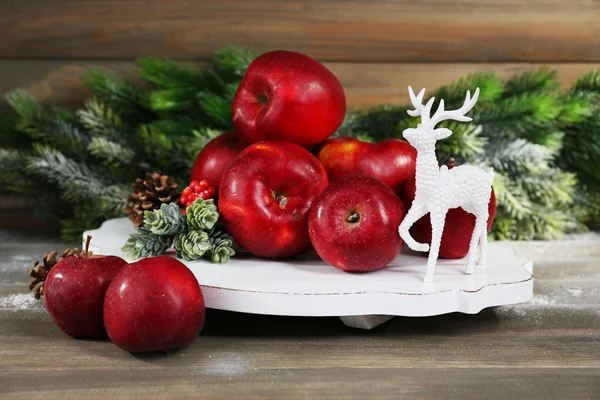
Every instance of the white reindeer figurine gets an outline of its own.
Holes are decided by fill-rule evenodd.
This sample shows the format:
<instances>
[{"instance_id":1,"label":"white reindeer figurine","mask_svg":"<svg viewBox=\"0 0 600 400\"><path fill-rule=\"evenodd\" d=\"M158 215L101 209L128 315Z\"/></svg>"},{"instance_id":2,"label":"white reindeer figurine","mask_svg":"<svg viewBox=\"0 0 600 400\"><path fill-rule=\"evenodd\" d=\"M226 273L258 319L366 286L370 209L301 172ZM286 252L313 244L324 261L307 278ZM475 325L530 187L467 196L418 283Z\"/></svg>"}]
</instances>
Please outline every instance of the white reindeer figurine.
<instances>
[{"instance_id":1,"label":"white reindeer figurine","mask_svg":"<svg viewBox=\"0 0 600 400\"><path fill-rule=\"evenodd\" d=\"M463 106L458 110L444 110L444 103L442 99L434 115L430 117L434 97L423 106L424 88L416 97L411 87L409 87L410 99L415 109L407 112L413 117L420 116L422 121L417 127L405 129L402 136L417 150L416 173L416 194L412 205L398 229L401 237L413 251L430 252L424 282L432 282L439 251L446 215L449 209L460 207L476 216L476 224L471 238L465 273L473 273L478 242L480 243L480 265L486 266L486 258L488 209L494 175L493 171L488 172L472 166L460 166L449 169L445 166L439 167L435 152L435 144L437 140L448 138L452 134L451 130L434 126L444 120L453 120L467 122L473 120L465 115L472 109L478 99L479 89L478 87L472 99L468 90ZM416 242L410 235L409 230L412 225L429 212L432 228L432 238L431 245Z\"/></svg>"}]
</instances>

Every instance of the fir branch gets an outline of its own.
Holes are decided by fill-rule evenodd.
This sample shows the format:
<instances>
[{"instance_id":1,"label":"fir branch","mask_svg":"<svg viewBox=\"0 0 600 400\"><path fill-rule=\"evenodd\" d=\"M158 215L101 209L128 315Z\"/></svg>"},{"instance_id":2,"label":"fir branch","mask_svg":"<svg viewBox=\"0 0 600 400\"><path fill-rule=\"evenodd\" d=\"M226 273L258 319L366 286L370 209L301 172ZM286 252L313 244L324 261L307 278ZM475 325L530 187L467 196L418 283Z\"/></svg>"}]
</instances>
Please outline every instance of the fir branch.
<instances>
[{"instance_id":1,"label":"fir branch","mask_svg":"<svg viewBox=\"0 0 600 400\"><path fill-rule=\"evenodd\" d=\"M2 183L4 187L16 192L23 192L22 182L28 178L23 171L23 165L26 161L29 154L25 150L0 148L0 183Z\"/></svg>"},{"instance_id":2,"label":"fir branch","mask_svg":"<svg viewBox=\"0 0 600 400\"><path fill-rule=\"evenodd\" d=\"M125 198L129 191L128 186L123 184L112 184L102 179L85 164L78 163L66 157L59 151L43 145L34 145L33 157L29 159L26 165L26 171L50 182L54 182L61 190L63 198L71 203L92 202L97 206L98 212L106 217L120 216L124 214Z\"/></svg>"},{"instance_id":3,"label":"fir branch","mask_svg":"<svg viewBox=\"0 0 600 400\"><path fill-rule=\"evenodd\" d=\"M191 139L194 136L193 131L198 129L202 129L202 124L186 115L178 115L162 119L158 119L146 125L152 129L162 132L169 137L187 137Z\"/></svg>"},{"instance_id":4,"label":"fir branch","mask_svg":"<svg viewBox=\"0 0 600 400\"><path fill-rule=\"evenodd\" d=\"M86 157L86 147L89 139L86 133L79 128L75 123L75 118L67 111L56 108L48 112L30 95L23 91L18 90L7 95L7 100L19 118L16 125L17 130L26 134L33 141L56 147L65 149L69 155L83 161Z\"/></svg>"},{"instance_id":5,"label":"fir branch","mask_svg":"<svg viewBox=\"0 0 600 400\"><path fill-rule=\"evenodd\" d=\"M17 129L18 121L17 115L6 107L0 107L0 146L5 147L24 149L30 147L32 142L31 138L23 132Z\"/></svg>"},{"instance_id":6,"label":"fir branch","mask_svg":"<svg viewBox=\"0 0 600 400\"><path fill-rule=\"evenodd\" d=\"M592 190L600 193L600 108L590 117L585 120L566 129L561 153L557 160L558 165L568 170L576 173L580 181Z\"/></svg>"},{"instance_id":7,"label":"fir branch","mask_svg":"<svg viewBox=\"0 0 600 400\"><path fill-rule=\"evenodd\" d=\"M149 100L151 109L158 114L165 113L174 113L188 110L196 105L196 89L192 87L177 87L175 88L171 88L153 91L150 95Z\"/></svg>"},{"instance_id":8,"label":"fir branch","mask_svg":"<svg viewBox=\"0 0 600 400\"><path fill-rule=\"evenodd\" d=\"M103 137L94 137L88 146L88 151L97 158L103 161L104 164L108 166L118 166L131 165L133 162L135 157L135 153L132 149L115 142L109 140Z\"/></svg>"},{"instance_id":9,"label":"fir branch","mask_svg":"<svg viewBox=\"0 0 600 400\"><path fill-rule=\"evenodd\" d=\"M220 128L223 130L227 130L232 128L231 101L217 94L204 92L199 92L197 96L199 107L210 120L212 125Z\"/></svg>"},{"instance_id":10,"label":"fir branch","mask_svg":"<svg viewBox=\"0 0 600 400\"><path fill-rule=\"evenodd\" d=\"M592 116L596 109L597 98L595 94L587 92L577 91L572 91L562 96L560 100L561 106L561 112L558 118L561 125L571 125L583 122L588 118Z\"/></svg>"},{"instance_id":11,"label":"fir branch","mask_svg":"<svg viewBox=\"0 0 600 400\"><path fill-rule=\"evenodd\" d=\"M577 80L573 86L573 90L576 91L591 92L600 95L600 69L596 69L584 75Z\"/></svg>"},{"instance_id":12,"label":"fir branch","mask_svg":"<svg viewBox=\"0 0 600 400\"><path fill-rule=\"evenodd\" d=\"M464 163L468 160L474 160L485 152L485 147L488 139L481 136L482 127L477 125L452 121L446 121L438 126L450 129L453 132L451 136L436 143L436 152L438 159L441 163L445 163L450 158L454 158L460 164Z\"/></svg>"},{"instance_id":13,"label":"fir branch","mask_svg":"<svg viewBox=\"0 0 600 400\"><path fill-rule=\"evenodd\" d=\"M533 140L537 143L541 143L538 135L542 134L547 127L552 125L561 111L559 99L555 94L549 93L544 93L529 92L502 99L490 104L483 104L479 107L474 115L474 122L485 127L484 135L487 131L491 132L502 133L509 138L522 137Z\"/></svg>"},{"instance_id":14,"label":"fir branch","mask_svg":"<svg viewBox=\"0 0 600 400\"><path fill-rule=\"evenodd\" d=\"M552 70L548 68L542 68L535 70L529 70L520 74L515 75L506 81L503 96L505 98L526 93L539 92L554 92L558 90L560 86L560 82L557 81L558 73L556 70Z\"/></svg>"},{"instance_id":15,"label":"fir branch","mask_svg":"<svg viewBox=\"0 0 600 400\"><path fill-rule=\"evenodd\" d=\"M118 110L120 115L134 123L143 123L152 119L153 115L148 108L148 101L146 93L139 85L128 81L113 74L96 70L89 70L82 80L86 87L91 90L94 96L113 110Z\"/></svg>"},{"instance_id":16,"label":"fir branch","mask_svg":"<svg viewBox=\"0 0 600 400\"><path fill-rule=\"evenodd\" d=\"M507 215L511 219L523 219L531 212L532 204L526 192L523 187L516 183L503 173L496 171L495 173L493 187L497 203L498 213ZM498 224L495 220L494 225Z\"/></svg>"},{"instance_id":17,"label":"fir branch","mask_svg":"<svg viewBox=\"0 0 600 400\"><path fill-rule=\"evenodd\" d=\"M110 107L93 98L85 103L85 109L77 111L77 115L82 124L88 129L93 136L109 139L115 142L122 143L125 141L124 135L128 134L120 118Z\"/></svg>"},{"instance_id":18,"label":"fir branch","mask_svg":"<svg viewBox=\"0 0 600 400\"><path fill-rule=\"evenodd\" d=\"M204 82L204 77L201 70L189 67L183 64L169 60L165 60L152 57L138 59L137 63L138 71L141 77L146 81L153 84L157 87L163 89L167 89L198 88L203 86Z\"/></svg>"},{"instance_id":19,"label":"fir branch","mask_svg":"<svg viewBox=\"0 0 600 400\"><path fill-rule=\"evenodd\" d=\"M224 75L230 79L235 80L241 79L251 62L258 56L257 52L248 47L242 46L225 46L216 52L214 62L215 68L219 75Z\"/></svg>"},{"instance_id":20,"label":"fir branch","mask_svg":"<svg viewBox=\"0 0 600 400\"><path fill-rule=\"evenodd\" d=\"M478 106L487 103L494 102L502 96L504 88L504 83L494 72L483 71L470 74L449 85L444 86L435 91L433 95L436 100L431 110L437 109L440 100L443 99L446 105L446 109L456 108L463 105L467 90L474 92L476 88L480 89L478 102Z\"/></svg>"},{"instance_id":21,"label":"fir branch","mask_svg":"<svg viewBox=\"0 0 600 400\"><path fill-rule=\"evenodd\" d=\"M533 172L537 173L546 169L548 164L555 157L555 152L551 149L544 146L531 143L523 139L517 139L513 141L508 141L496 142L492 145L488 146L486 154L482 157L483 161L491 165L494 170L506 172L515 176L520 176L524 174Z\"/></svg>"}]
</instances>

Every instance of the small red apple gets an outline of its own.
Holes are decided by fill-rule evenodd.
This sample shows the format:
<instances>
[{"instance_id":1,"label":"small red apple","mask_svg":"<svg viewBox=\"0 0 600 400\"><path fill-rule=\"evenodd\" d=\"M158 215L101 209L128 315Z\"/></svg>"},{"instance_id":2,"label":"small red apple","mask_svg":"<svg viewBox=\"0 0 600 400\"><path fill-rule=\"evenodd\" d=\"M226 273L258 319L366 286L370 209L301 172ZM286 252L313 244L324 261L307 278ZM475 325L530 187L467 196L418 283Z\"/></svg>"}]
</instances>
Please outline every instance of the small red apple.
<instances>
[{"instance_id":1,"label":"small red apple","mask_svg":"<svg viewBox=\"0 0 600 400\"><path fill-rule=\"evenodd\" d=\"M389 187L376 179L365 175L346 175L331 183L315 202L309 217L309 232L311 241L318 255L331 266L347 271L365 272L379 269L393 261L400 253L403 243L398 233L398 227L404 218L405 212L401 200Z\"/></svg>"},{"instance_id":2,"label":"small red apple","mask_svg":"<svg viewBox=\"0 0 600 400\"><path fill-rule=\"evenodd\" d=\"M266 141L252 144L242 152L225 171L222 180L219 195L219 210L226 229L243 248L256 256L268 258L283 258L296 256L309 250L311 246L308 235L308 213L315 198L324 190L328 183L327 175L319 161L307 150L296 144L280 141Z\"/></svg>"},{"instance_id":3,"label":"small red apple","mask_svg":"<svg viewBox=\"0 0 600 400\"><path fill-rule=\"evenodd\" d=\"M88 237L85 255L68 257L58 262L49 272L44 285L44 298L47 311L51 318L60 329L68 335L74 338L95 338L106 337L106 332L103 321L103 305L105 294L111 281L120 270L127 265L126 261L116 256L96 256L88 255L87 248L92 237Z\"/></svg>"},{"instance_id":4,"label":"small red apple","mask_svg":"<svg viewBox=\"0 0 600 400\"><path fill-rule=\"evenodd\" d=\"M249 66L235 95L232 106L233 125L244 141L251 143L264 140L282 140L292 142L309 148L323 141L333 134L343 121L346 110L346 103L343 88L334 74L313 58L299 53L288 51L271 51L256 58Z\"/></svg>"},{"instance_id":5,"label":"small red apple","mask_svg":"<svg viewBox=\"0 0 600 400\"><path fill-rule=\"evenodd\" d=\"M191 181L199 181L206 180L210 186L214 188L217 194L222 175L225 169L242 150L247 146L235 132L231 131L221 134L213 139L204 146L197 156L193 165L191 176Z\"/></svg>"},{"instance_id":6,"label":"small red apple","mask_svg":"<svg viewBox=\"0 0 600 400\"><path fill-rule=\"evenodd\" d=\"M475 225L476 217L461 208L455 208L447 211L439 252L439 258L453 259L462 258L467 256L470 242ZM432 234L432 230L429 213L416 222L410 229L410 234L417 242L431 244ZM416 191L416 183L414 175L407 183L402 198L406 211L410 208L414 199ZM487 230L491 230L496 211L496 200L494 191L492 187L491 197L489 205L489 217L487 225ZM452 160L448 165L450 169L454 167Z\"/></svg>"},{"instance_id":7,"label":"small red apple","mask_svg":"<svg viewBox=\"0 0 600 400\"><path fill-rule=\"evenodd\" d=\"M353 174L361 174L373 177L388 185L396 193L401 193L407 180L414 176L416 164L416 150L406 141L395 139L382 140L376 143L370 143L347 137L328 139L314 152L323 165L331 182L342 176Z\"/></svg>"},{"instance_id":8,"label":"small red apple","mask_svg":"<svg viewBox=\"0 0 600 400\"><path fill-rule=\"evenodd\" d=\"M128 265L114 278L106 293L104 304L104 323L109 336L113 343L124 350L132 352L167 350L186 346L196 338L202 329L205 319L205 308L203 296L197 280L193 274L183 263L172 257L164 255L144 259Z\"/></svg>"}]
</instances>

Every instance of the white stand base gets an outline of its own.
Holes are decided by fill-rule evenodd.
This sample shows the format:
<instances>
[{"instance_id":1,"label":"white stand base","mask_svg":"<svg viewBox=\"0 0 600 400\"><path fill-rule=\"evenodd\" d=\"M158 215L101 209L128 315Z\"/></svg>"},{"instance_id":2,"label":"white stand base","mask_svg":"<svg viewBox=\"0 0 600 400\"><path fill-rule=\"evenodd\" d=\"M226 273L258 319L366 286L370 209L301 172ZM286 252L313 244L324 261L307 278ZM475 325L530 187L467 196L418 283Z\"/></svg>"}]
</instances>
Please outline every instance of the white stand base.
<instances>
[{"instance_id":1,"label":"white stand base","mask_svg":"<svg viewBox=\"0 0 600 400\"><path fill-rule=\"evenodd\" d=\"M370 329L396 316L428 316L456 312L474 314L487 307L527 302L533 295L532 261L515 256L513 251L491 242L488 248L488 271L477 268L471 276L464 274L465 260L438 260L434 283L423 283L427 257L403 253L387 267L370 273L347 273L327 265L314 254L291 260L280 261L259 259L248 255L238 255L226 264L217 264L204 260L190 262L182 261L195 274L202 289L207 307L232 311L262 314L296 316L339 316L346 325L357 328ZM135 228L127 218L108 220L97 230L83 233L92 235L91 250L96 254L110 254L124 257L120 249Z\"/></svg>"}]
</instances>

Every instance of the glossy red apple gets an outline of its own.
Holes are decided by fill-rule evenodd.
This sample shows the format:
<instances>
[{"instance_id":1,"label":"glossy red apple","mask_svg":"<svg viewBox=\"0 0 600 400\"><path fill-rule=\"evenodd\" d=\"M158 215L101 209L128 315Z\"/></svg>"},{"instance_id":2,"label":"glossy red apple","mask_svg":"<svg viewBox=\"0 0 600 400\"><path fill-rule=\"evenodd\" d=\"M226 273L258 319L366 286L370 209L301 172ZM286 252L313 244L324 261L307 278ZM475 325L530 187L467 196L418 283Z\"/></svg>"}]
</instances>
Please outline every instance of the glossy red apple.
<instances>
[{"instance_id":1,"label":"glossy red apple","mask_svg":"<svg viewBox=\"0 0 600 400\"><path fill-rule=\"evenodd\" d=\"M346 110L346 103L343 88L334 74L317 61L306 55L289 51L271 51L256 58L249 66L235 95L232 106L233 123L236 131L246 142L251 143L264 140L282 140L292 142L309 148L323 141L333 134L343 121Z\"/></svg>"},{"instance_id":2,"label":"glossy red apple","mask_svg":"<svg viewBox=\"0 0 600 400\"><path fill-rule=\"evenodd\" d=\"M284 258L296 256L309 250L311 246L308 235L308 213L315 198L324 190L328 183L327 175L321 164L310 152L296 144L280 141L266 141L252 144L242 152L226 170L222 179L219 195L219 210L226 229L243 248L256 256L268 258Z\"/></svg>"},{"instance_id":3,"label":"glossy red apple","mask_svg":"<svg viewBox=\"0 0 600 400\"><path fill-rule=\"evenodd\" d=\"M395 139L382 140L376 143L370 143L347 137L341 137L328 140L318 147L315 153L323 165L331 182L342 176L353 174L363 174L376 178L390 187L394 193L401 193L408 179L414 176L416 164L416 150L406 141Z\"/></svg>"},{"instance_id":4,"label":"glossy red apple","mask_svg":"<svg viewBox=\"0 0 600 400\"><path fill-rule=\"evenodd\" d=\"M460 208L455 208L448 211L446 218L439 251L439 258L453 259L462 258L467 256L471 237L475 226L476 219L474 215L467 212ZM410 234L417 242L431 244L432 230L429 213L415 223L410 230ZM414 175L407 183L402 198L406 211L410 208L414 199L416 191L416 183ZM489 217L487 225L487 230L491 230L496 211L496 200L494 191L492 187L491 199L489 205ZM451 163L447 166L451 168L455 165Z\"/></svg>"},{"instance_id":5,"label":"glossy red apple","mask_svg":"<svg viewBox=\"0 0 600 400\"><path fill-rule=\"evenodd\" d=\"M204 180L208 181L209 185L214 188L217 193L222 175L224 171L240 152L247 146L235 132L231 131L222 134L213 139L204 146L197 156L193 165L191 176L191 181L195 180L200 181Z\"/></svg>"},{"instance_id":6,"label":"glossy red apple","mask_svg":"<svg viewBox=\"0 0 600 400\"><path fill-rule=\"evenodd\" d=\"M374 178L364 175L346 175L332 182L316 201L309 215L309 232L311 241L318 255L329 264L342 270L361 272L372 271L383 267L395 259L400 253L403 243L398 233L398 228L405 215L404 207L399 197L386 185Z\"/></svg>"},{"instance_id":7,"label":"glossy red apple","mask_svg":"<svg viewBox=\"0 0 600 400\"><path fill-rule=\"evenodd\" d=\"M144 259L128 265L114 278L106 293L104 304L104 323L109 336L115 345L126 351L136 352L166 350L183 347L191 343L201 331L205 320L205 308L203 296L197 280L191 271L181 262L171 256L158 256Z\"/></svg>"},{"instance_id":8,"label":"glossy red apple","mask_svg":"<svg viewBox=\"0 0 600 400\"><path fill-rule=\"evenodd\" d=\"M106 332L103 321L103 305L105 294L112 279L127 265L126 261L116 256L93 256L85 255L68 257L60 261L50 270L44 285L44 298L47 311L51 318L60 329L68 335L74 338L95 338L106 337Z\"/></svg>"}]
</instances>

